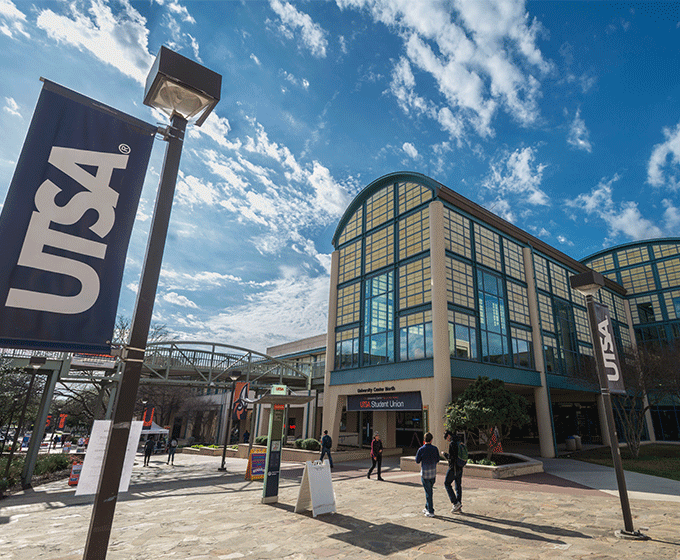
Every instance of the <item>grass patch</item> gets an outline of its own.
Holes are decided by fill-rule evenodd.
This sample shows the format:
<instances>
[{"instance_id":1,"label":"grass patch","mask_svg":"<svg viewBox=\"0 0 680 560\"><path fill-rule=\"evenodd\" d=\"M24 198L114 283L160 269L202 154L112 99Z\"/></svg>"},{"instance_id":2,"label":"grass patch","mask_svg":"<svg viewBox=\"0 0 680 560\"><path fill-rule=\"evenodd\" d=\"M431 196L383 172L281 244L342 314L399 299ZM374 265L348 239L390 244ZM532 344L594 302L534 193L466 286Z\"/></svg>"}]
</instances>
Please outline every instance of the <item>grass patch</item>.
<instances>
[{"instance_id":1,"label":"grass patch","mask_svg":"<svg viewBox=\"0 0 680 560\"><path fill-rule=\"evenodd\" d=\"M621 453L623 468L628 471L657 476L674 480L680 481L680 445L649 444L641 446L638 459L632 459L627 449L622 448ZM601 447L593 449L575 452L570 458L605 466L613 467L610 447Z\"/></svg>"}]
</instances>

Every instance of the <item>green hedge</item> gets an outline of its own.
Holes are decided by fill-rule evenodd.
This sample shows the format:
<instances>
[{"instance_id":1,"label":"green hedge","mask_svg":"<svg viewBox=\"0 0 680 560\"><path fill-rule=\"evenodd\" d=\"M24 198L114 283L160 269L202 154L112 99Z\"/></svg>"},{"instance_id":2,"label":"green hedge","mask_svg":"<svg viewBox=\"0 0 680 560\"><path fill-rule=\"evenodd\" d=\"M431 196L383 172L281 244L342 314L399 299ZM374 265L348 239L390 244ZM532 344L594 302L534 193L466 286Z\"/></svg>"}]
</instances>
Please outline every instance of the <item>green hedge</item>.
<instances>
[{"instance_id":1,"label":"green hedge","mask_svg":"<svg viewBox=\"0 0 680 560\"><path fill-rule=\"evenodd\" d=\"M294 442L296 448L300 449L316 451L320 450L320 442L312 437L307 439L299 439Z\"/></svg>"}]
</instances>

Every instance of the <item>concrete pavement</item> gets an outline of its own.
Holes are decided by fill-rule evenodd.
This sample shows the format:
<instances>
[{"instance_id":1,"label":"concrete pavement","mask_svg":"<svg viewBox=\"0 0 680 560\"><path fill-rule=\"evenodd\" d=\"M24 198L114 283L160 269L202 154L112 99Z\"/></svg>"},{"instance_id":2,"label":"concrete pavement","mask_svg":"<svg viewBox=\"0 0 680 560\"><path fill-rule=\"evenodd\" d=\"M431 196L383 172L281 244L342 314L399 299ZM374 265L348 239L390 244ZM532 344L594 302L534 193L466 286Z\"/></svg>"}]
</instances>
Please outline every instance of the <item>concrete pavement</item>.
<instances>
[{"instance_id":1,"label":"concrete pavement","mask_svg":"<svg viewBox=\"0 0 680 560\"><path fill-rule=\"evenodd\" d=\"M626 472L635 527L643 530L652 540L644 542L617 539L613 532L623 526L619 500L603 482L609 477L616 488L613 470L598 471L585 464L563 458L545 462L547 472L508 480L463 478L464 514L452 514L441 476L435 485L435 518L423 517L424 493L417 473L400 472L397 458L385 458L382 482L366 478L369 460L337 464L332 475L338 513L312 517L311 512L294 514L302 472L300 464L284 464L278 504L261 504L262 482L245 481L246 460L227 458L227 473L217 472L222 458L177 454L173 468L160 456L153 457L149 468L143 468L141 455L135 465L130 491L119 496L107 559L112 560L152 559L217 560L285 558L289 560L375 558L437 560L580 558L638 560L642 558L680 560L680 490L654 477L639 479ZM58 481L0 500L0 557L4 560L81 560L91 515L92 497L77 497L65 481Z\"/></svg>"}]
</instances>

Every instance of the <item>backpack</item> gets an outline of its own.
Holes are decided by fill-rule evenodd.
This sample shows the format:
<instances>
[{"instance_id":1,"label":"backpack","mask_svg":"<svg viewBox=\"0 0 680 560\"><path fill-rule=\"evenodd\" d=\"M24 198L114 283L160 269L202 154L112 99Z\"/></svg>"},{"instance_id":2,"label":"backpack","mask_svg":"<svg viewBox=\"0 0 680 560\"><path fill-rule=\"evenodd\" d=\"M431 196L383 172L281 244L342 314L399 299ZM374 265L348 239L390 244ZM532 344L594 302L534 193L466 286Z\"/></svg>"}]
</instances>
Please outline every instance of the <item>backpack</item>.
<instances>
[{"instance_id":1,"label":"backpack","mask_svg":"<svg viewBox=\"0 0 680 560\"><path fill-rule=\"evenodd\" d=\"M322 447L328 448L332 448L332 438L327 434L323 436L322 441Z\"/></svg>"},{"instance_id":2,"label":"backpack","mask_svg":"<svg viewBox=\"0 0 680 560\"><path fill-rule=\"evenodd\" d=\"M458 442L458 455L456 461L456 466L460 467L464 467L467 463L468 459L468 450L466 446L463 442Z\"/></svg>"}]
</instances>

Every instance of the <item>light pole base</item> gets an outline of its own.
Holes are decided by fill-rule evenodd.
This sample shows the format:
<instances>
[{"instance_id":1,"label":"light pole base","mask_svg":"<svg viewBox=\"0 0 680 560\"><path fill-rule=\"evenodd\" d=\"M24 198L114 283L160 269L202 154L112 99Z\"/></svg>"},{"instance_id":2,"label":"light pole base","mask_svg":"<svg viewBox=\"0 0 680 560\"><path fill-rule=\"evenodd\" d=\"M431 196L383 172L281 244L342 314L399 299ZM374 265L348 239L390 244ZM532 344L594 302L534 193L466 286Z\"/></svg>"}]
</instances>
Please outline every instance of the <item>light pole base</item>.
<instances>
[{"instance_id":1,"label":"light pole base","mask_svg":"<svg viewBox=\"0 0 680 560\"><path fill-rule=\"evenodd\" d=\"M649 540L652 538L644 534L639 531L635 531L617 530L615 533L615 537L630 540Z\"/></svg>"},{"instance_id":2,"label":"light pole base","mask_svg":"<svg viewBox=\"0 0 680 560\"><path fill-rule=\"evenodd\" d=\"M223 472L227 471L227 468L225 467L220 467L219 466L218 471Z\"/></svg>"}]
</instances>

